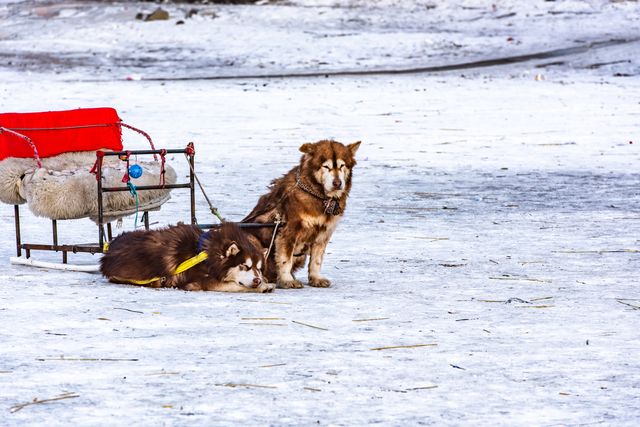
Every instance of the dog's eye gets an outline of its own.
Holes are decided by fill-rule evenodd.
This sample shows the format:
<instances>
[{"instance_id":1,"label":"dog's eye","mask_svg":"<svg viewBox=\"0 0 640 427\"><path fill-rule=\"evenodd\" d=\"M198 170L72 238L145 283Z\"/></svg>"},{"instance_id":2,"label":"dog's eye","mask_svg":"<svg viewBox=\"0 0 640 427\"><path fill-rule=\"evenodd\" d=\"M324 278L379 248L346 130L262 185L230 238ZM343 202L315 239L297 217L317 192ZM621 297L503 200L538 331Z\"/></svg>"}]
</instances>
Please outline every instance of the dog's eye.
<instances>
[{"instance_id":1,"label":"dog's eye","mask_svg":"<svg viewBox=\"0 0 640 427\"><path fill-rule=\"evenodd\" d=\"M240 265L240 269L243 271L248 271L249 269L249 267L248 266L243 264L244 265Z\"/></svg>"},{"instance_id":2,"label":"dog's eye","mask_svg":"<svg viewBox=\"0 0 640 427\"><path fill-rule=\"evenodd\" d=\"M338 168L341 170L345 168L345 165L342 165Z\"/></svg>"},{"instance_id":3,"label":"dog's eye","mask_svg":"<svg viewBox=\"0 0 640 427\"><path fill-rule=\"evenodd\" d=\"M323 169L324 168L328 170L330 170L330 167L326 165L323 165Z\"/></svg>"}]
</instances>

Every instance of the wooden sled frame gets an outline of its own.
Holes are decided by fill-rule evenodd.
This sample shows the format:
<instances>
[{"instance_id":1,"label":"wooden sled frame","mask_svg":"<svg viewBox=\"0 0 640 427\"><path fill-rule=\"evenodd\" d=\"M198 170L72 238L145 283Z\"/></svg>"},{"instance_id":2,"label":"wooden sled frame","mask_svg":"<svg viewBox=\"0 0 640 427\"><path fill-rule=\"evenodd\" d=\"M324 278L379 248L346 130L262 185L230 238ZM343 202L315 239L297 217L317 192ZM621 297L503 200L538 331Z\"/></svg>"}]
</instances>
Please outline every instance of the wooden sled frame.
<instances>
[{"instance_id":1,"label":"wooden sled frame","mask_svg":"<svg viewBox=\"0 0 640 427\"><path fill-rule=\"evenodd\" d=\"M192 225L197 223L195 204L195 152L193 143L189 143L185 149L109 151L96 150L96 173L98 209L98 243L78 244L60 244L58 237L58 220L51 219L52 229L52 244L22 242L20 208L18 204L14 205L15 236L17 257L10 257L10 263L16 264L55 269L94 272L98 271L98 265L81 265L68 263L68 253L84 253L97 254L103 252L105 242L112 240L113 236L111 222L105 223L105 216L103 199L106 192L131 191L126 185L114 187L104 187L102 181L102 158L109 156L121 156L184 154L190 166L189 180L185 183L140 186L136 187L136 191L143 191L163 189L190 189L190 220ZM53 251L62 253L62 264L35 260L31 258L31 251ZM149 210L143 210L142 215L145 229L149 230Z\"/></svg>"}]
</instances>

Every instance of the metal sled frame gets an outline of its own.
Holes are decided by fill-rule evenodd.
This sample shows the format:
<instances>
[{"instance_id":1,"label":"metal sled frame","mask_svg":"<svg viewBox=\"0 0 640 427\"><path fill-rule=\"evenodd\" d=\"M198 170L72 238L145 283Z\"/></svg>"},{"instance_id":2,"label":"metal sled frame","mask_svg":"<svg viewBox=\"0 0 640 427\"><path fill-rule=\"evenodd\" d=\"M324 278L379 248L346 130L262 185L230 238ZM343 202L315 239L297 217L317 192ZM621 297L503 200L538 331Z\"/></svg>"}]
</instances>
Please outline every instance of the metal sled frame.
<instances>
[{"instance_id":1,"label":"metal sled frame","mask_svg":"<svg viewBox=\"0 0 640 427\"><path fill-rule=\"evenodd\" d=\"M92 272L99 272L99 264L68 264L68 253L82 253L99 254L104 252L104 243L113 240L112 226L110 222L105 224L104 219L103 197L105 193L111 192L130 191L128 186L106 187L102 186L102 164L101 157L110 156L184 154L189 164L189 182L161 185L136 186L136 191L142 191L164 189L189 189L190 195L190 223L205 229L214 227L218 224L198 224L196 216L195 185L195 151L192 143L189 143L185 149L112 151L114 152L100 151L96 152L97 161L96 165L98 208L98 242L85 244L60 244L58 237L58 220L52 219L52 244L32 243L23 243L21 233L20 205L14 205L16 249L17 257L10 257L10 263L15 264L61 270ZM55 263L35 260L31 258L31 251L49 251L62 252L62 263ZM258 223L237 223L241 228L276 227L271 223L264 224ZM144 228L149 231L149 211L143 211Z\"/></svg>"}]
</instances>

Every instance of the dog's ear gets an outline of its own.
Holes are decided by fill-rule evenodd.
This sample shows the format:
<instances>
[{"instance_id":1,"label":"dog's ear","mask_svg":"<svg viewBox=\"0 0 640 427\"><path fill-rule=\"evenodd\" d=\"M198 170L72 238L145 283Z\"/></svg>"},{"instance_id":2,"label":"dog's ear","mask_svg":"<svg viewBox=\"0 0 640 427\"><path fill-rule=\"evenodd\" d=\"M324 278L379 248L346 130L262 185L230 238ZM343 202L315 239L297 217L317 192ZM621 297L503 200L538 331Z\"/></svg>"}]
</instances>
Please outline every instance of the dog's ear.
<instances>
[{"instance_id":1,"label":"dog's ear","mask_svg":"<svg viewBox=\"0 0 640 427\"><path fill-rule=\"evenodd\" d=\"M225 253L225 257L228 258L232 256L234 256L240 252L236 242L232 242L227 248Z\"/></svg>"},{"instance_id":2,"label":"dog's ear","mask_svg":"<svg viewBox=\"0 0 640 427\"><path fill-rule=\"evenodd\" d=\"M351 155L355 157L355 155L361 143L361 141L358 141L351 144L347 145L348 150L350 151Z\"/></svg>"},{"instance_id":3,"label":"dog's ear","mask_svg":"<svg viewBox=\"0 0 640 427\"><path fill-rule=\"evenodd\" d=\"M311 143L306 143L301 146L300 145L299 151L306 154L312 154L315 148L315 144Z\"/></svg>"}]
</instances>

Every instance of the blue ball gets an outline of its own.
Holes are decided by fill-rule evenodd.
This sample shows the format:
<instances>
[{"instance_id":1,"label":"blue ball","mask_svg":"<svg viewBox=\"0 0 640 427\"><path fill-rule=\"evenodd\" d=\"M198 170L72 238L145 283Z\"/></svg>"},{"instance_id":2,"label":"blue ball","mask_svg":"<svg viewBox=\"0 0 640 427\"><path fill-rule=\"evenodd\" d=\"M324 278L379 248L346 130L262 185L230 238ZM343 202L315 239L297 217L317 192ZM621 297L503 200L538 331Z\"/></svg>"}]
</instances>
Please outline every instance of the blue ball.
<instances>
[{"instance_id":1,"label":"blue ball","mask_svg":"<svg viewBox=\"0 0 640 427\"><path fill-rule=\"evenodd\" d=\"M129 176L132 178L138 178L142 176L143 172L143 168L137 164L136 164L129 166Z\"/></svg>"}]
</instances>

